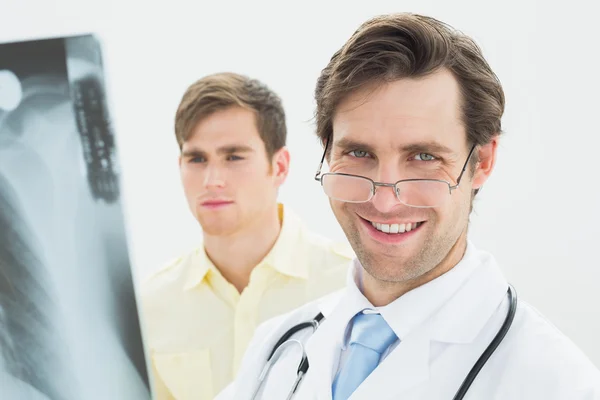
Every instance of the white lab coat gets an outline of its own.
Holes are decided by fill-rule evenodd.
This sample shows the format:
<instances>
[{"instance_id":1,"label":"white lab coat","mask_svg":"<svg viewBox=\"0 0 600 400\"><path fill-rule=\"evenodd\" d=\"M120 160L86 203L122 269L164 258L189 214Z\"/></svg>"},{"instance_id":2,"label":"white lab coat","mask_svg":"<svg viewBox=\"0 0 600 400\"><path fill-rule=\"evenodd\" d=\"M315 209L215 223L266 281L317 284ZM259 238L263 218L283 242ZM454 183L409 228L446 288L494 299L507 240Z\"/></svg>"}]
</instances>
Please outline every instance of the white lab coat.
<instances>
[{"instance_id":1,"label":"white lab coat","mask_svg":"<svg viewBox=\"0 0 600 400\"><path fill-rule=\"evenodd\" d=\"M451 400L471 368L502 325L508 310L507 283L491 257L478 258L486 260L434 315L411 331L356 390L349 400L424 400ZM504 340L481 371L464 398L474 400L600 400L600 372L575 345L530 306L520 299L512 327ZM267 322L258 328L246 354L235 382L226 388L216 400L245 400L250 398L266 359L277 340L293 325L312 320L320 311L326 317L314 335L307 330L293 337L304 342L310 367L294 398L305 400L331 400L331 388L340 357L340 343L346 323L339 320L340 311L347 299L345 289ZM300 357L300 346L295 346L284 352L267 377L257 398L265 400L286 399L295 379Z\"/></svg>"}]
</instances>

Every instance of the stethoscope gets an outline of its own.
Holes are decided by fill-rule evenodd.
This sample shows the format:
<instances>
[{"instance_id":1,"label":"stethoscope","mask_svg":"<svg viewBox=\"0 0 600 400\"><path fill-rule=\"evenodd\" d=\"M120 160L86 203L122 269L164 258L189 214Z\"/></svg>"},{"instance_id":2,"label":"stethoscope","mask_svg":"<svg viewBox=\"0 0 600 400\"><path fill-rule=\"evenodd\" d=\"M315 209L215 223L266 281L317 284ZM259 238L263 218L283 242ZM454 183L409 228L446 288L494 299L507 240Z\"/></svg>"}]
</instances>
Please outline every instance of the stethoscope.
<instances>
[{"instance_id":1,"label":"stethoscope","mask_svg":"<svg viewBox=\"0 0 600 400\"><path fill-rule=\"evenodd\" d=\"M289 393L286 400L291 400L295 394L309 367L308 359L303 344L298 340L294 339L290 339L293 335L307 328L312 328L314 333L318 328L324 317L320 312L310 321L300 323L292 327L284 333L274 346L258 378L258 383L251 398L254 400L272 367L276 362L283 351L287 348L293 346L301 347L302 357L297 370L297 376ZM453 400L462 400L473 382L480 371L502 341L510 328L512 324L517 308L517 293L513 287L509 285L508 290L509 308L503 324L492 341L485 350L472 368L453 398Z\"/></svg>"}]
</instances>

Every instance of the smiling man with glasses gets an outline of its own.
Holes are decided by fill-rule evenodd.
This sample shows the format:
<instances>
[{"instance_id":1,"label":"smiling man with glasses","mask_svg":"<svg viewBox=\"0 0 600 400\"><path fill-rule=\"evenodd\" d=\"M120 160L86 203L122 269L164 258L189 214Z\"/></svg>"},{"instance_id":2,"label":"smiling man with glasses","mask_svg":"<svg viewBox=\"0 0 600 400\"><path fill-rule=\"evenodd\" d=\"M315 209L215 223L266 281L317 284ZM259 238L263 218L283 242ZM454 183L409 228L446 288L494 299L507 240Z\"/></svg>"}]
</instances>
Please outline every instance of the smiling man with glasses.
<instances>
[{"instance_id":1,"label":"smiling man with glasses","mask_svg":"<svg viewBox=\"0 0 600 400\"><path fill-rule=\"evenodd\" d=\"M438 399L583 400L600 399L600 373L577 347L526 303L519 301L491 254L475 247L466 237L474 198L494 169L505 101L502 86L473 40L434 18L410 14L381 15L363 24L332 58L317 81L317 133L325 148L315 179L320 182L335 215L356 254L345 289L262 325L256 332L235 382L218 399L259 399L396 400ZM326 159L330 172L320 173Z\"/></svg>"}]
</instances>

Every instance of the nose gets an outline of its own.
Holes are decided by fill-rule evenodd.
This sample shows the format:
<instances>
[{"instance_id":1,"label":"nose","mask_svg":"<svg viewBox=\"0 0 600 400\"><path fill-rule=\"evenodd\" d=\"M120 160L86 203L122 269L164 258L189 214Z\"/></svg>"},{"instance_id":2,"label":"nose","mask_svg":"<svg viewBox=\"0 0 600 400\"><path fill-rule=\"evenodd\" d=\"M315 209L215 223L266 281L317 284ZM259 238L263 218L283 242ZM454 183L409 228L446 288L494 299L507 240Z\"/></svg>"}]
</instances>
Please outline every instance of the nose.
<instances>
[{"instance_id":1,"label":"nose","mask_svg":"<svg viewBox=\"0 0 600 400\"><path fill-rule=\"evenodd\" d=\"M374 207L379 211L383 213L389 212L400 204L401 204L396 194L395 187L391 186L376 186L375 190L375 194L371 201ZM399 180L396 168L380 168L376 181L384 183L392 184Z\"/></svg>"},{"instance_id":2,"label":"nose","mask_svg":"<svg viewBox=\"0 0 600 400\"><path fill-rule=\"evenodd\" d=\"M221 188L225 187L224 173L221 169L216 166L208 166L205 171L204 186L208 189L217 188Z\"/></svg>"},{"instance_id":3,"label":"nose","mask_svg":"<svg viewBox=\"0 0 600 400\"><path fill-rule=\"evenodd\" d=\"M379 211L383 213L389 212L400 204L401 204L396 195L394 187L382 186L377 186L376 189L375 194L371 201L374 207Z\"/></svg>"}]
</instances>

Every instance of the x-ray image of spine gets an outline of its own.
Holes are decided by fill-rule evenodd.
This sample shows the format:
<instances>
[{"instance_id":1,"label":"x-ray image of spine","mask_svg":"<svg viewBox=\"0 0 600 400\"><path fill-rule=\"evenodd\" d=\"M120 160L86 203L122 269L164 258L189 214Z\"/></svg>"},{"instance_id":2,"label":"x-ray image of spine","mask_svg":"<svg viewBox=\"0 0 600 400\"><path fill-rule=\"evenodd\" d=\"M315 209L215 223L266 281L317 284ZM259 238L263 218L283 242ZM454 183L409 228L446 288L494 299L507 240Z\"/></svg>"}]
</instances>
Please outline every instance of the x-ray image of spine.
<instances>
[{"instance_id":1,"label":"x-ray image of spine","mask_svg":"<svg viewBox=\"0 0 600 400\"><path fill-rule=\"evenodd\" d=\"M55 304L57 310L47 321L59 331L55 336L39 331L39 341L59 340L57 359L64 367L51 372L49 376L56 381L56 394L45 393L49 399L63 400L150 399L149 385L137 311L119 190L114 138L107 112L99 50L91 36L0 45L0 68L12 71L18 78L22 87L22 100L14 110L0 112L0 172L11 187L30 232L25 240L38 240L40 269L46 274L35 274L39 287L46 288L50 301L45 304ZM27 339L13 335L7 339L13 342ZM29 302L39 302L35 295L27 293ZM2 230L13 222L0 221ZM45 354L36 352L33 356L35 361ZM26 395L14 399L28 399Z\"/></svg>"},{"instance_id":2,"label":"x-ray image of spine","mask_svg":"<svg viewBox=\"0 0 600 400\"><path fill-rule=\"evenodd\" d=\"M67 68L71 86L71 91L76 121L81 138L89 185L94 198L112 202L118 199L119 194L116 153L114 134L108 113L108 108L104 91L102 63L99 48L92 37L88 36L69 38L65 40L67 53Z\"/></svg>"}]
</instances>

